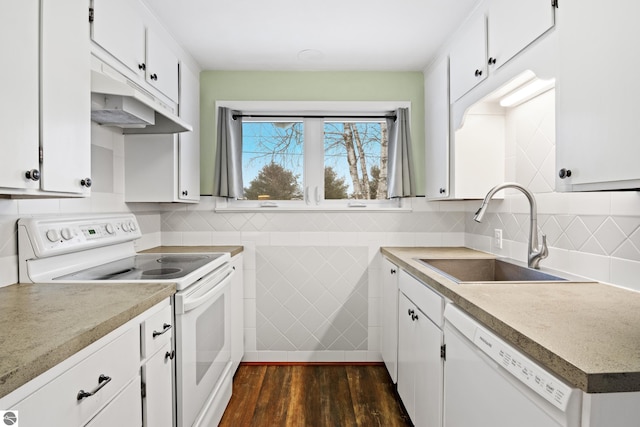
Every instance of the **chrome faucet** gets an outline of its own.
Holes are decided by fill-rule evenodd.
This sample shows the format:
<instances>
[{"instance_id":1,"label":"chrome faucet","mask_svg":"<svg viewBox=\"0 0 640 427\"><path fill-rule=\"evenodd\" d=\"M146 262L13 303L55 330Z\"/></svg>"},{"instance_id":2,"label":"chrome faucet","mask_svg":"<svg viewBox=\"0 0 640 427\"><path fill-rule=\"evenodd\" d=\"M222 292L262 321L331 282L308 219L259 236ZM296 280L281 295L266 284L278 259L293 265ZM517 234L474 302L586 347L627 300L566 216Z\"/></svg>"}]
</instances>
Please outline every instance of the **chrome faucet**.
<instances>
[{"instance_id":1,"label":"chrome faucet","mask_svg":"<svg viewBox=\"0 0 640 427\"><path fill-rule=\"evenodd\" d=\"M538 246L537 208L535 199L533 193L517 183L507 182L496 186L489 191L485 197L480 207L474 215L475 222L481 222L491 198L499 191L506 188L513 188L522 192L528 199L530 207L530 223L529 236L528 259L528 267L538 269L540 261L548 256L548 251L546 237L545 233L541 233L542 239L542 246Z\"/></svg>"}]
</instances>

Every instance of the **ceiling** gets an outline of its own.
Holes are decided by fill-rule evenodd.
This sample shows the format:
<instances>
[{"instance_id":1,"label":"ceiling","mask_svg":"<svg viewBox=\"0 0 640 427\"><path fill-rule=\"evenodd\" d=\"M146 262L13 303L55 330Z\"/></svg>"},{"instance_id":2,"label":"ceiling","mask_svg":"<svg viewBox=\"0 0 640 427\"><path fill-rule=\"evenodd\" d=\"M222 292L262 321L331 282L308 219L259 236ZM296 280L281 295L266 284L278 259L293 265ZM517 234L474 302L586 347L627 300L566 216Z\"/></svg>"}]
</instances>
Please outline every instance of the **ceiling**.
<instances>
[{"instance_id":1,"label":"ceiling","mask_svg":"<svg viewBox=\"0 0 640 427\"><path fill-rule=\"evenodd\" d=\"M464 19L475 6L479 0L314 0L143 0L186 50L190 53L204 70L337 70L422 71L446 38Z\"/></svg>"}]
</instances>

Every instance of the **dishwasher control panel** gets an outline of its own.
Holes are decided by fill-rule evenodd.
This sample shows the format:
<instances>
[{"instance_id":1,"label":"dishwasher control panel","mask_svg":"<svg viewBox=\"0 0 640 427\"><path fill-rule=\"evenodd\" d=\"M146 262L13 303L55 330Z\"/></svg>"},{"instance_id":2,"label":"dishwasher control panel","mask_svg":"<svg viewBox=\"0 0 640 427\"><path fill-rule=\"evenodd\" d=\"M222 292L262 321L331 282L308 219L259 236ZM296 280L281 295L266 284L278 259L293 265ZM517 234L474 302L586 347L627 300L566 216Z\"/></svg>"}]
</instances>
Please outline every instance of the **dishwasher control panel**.
<instances>
[{"instance_id":1,"label":"dishwasher control panel","mask_svg":"<svg viewBox=\"0 0 640 427\"><path fill-rule=\"evenodd\" d=\"M484 353L530 388L562 411L566 410L571 395L572 389L567 385L551 375L541 367L494 335L481 327L478 327L475 332L474 343Z\"/></svg>"}]
</instances>

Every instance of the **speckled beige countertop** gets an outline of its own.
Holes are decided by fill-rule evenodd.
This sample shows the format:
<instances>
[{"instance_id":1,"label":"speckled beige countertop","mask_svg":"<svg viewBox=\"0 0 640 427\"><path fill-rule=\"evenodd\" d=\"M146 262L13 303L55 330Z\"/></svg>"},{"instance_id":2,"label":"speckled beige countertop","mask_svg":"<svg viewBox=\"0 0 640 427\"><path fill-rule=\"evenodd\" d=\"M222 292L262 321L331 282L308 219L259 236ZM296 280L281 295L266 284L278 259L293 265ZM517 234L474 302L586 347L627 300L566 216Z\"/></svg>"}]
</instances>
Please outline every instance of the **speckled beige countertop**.
<instances>
[{"instance_id":1,"label":"speckled beige countertop","mask_svg":"<svg viewBox=\"0 0 640 427\"><path fill-rule=\"evenodd\" d=\"M127 322L175 293L175 284L139 283L134 285L123 283L107 283L98 285L78 284L18 284L0 288L0 397L4 396Z\"/></svg>"},{"instance_id":2,"label":"speckled beige countertop","mask_svg":"<svg viewBox=\"0 0 640 427\"><path fill-rule=\"evenodd\" d=\"M634 292L595 282L481 283L458 284L420 263L416 258L495 258L491 255L465 248L393 248L381 248L382 253L395 263L429 285L515 346L574 386L590 393L640 391L640 293Z\"/></svg>"},{"instance_id":3,"label":"speckled beige countertop","mask_svg":"<svg viewBox=\"0 0 640 427\"><path fill-rule=\"evenodd\" d=\"M16 284L0 288L0 398L36 377L175 293L176 287L173 283L138 283L133 284L125 283L81 284ZM179 253L200 252L230 252L232 257L244 251L242 246L192 246L188 247L166 246L143 251L148 253L169 252Z\"/></svg>"}]
</instances>

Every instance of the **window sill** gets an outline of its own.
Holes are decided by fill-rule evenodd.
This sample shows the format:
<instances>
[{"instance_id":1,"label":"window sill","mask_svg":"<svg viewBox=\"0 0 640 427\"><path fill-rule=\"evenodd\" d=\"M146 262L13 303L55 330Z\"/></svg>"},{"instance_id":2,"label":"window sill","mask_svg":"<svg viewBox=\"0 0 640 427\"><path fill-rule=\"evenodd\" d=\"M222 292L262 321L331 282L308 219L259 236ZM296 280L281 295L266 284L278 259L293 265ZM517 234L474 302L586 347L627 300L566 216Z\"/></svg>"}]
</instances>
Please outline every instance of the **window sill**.
<instances>
[{"instance_id":1,"label":"window sill","mask_svg":"<svg viewBox=\"0 0 640 427\"><path fill-rule=\"evenodd\" d=\"M411 199L399 199L399 203L374 203L376 202L364 203L366 206L348 206L344 203L336 204L327 203L319 205L308 205L300 203L274 202L276 205L265 204L261 206L256 203L246 203L242 201L235 201L229 202L224 199L217 199L214 208L214 212L412 212Z\"/></svg>"}]
</instances>

